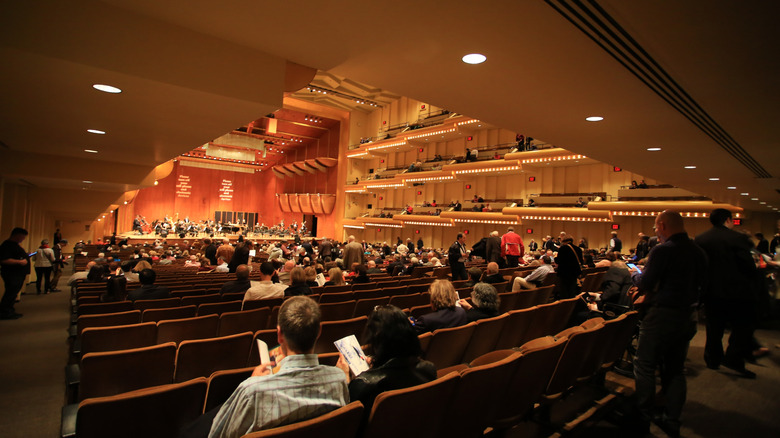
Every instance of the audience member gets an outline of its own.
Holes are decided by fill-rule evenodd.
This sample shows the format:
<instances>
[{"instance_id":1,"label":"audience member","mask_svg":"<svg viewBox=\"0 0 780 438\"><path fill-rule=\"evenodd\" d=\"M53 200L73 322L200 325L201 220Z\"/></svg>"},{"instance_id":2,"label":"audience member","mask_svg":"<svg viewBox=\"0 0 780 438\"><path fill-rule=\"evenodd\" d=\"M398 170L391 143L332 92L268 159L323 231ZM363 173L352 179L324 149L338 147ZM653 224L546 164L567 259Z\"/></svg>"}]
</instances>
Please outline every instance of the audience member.
<instances>
[{"instance_id":1,"label":"audience member","mask_svg":"<svg viewBox=\"0 0 780 438\"><path fill-rule=\"evenodd\" d=\"M221 256L217 258L217 265L215 269L213 270L216 272L225 273L229 272L229 267L227 261L222 258L222 256Z\"/></svg>"},{"instance_id":2,"label":"audience member","mask_svg":"<svg viewBox=\"0 0 780 438\"><path fill-rule=\"evenodd\" d=\"M502 283L506 281L503 276L499 274L499 266L496 262L488 263L486 270L484 274L483 282L490 284Z\"/></svg>"},{"instance_id":3,"label":"audience member","mask_svg":"<svg viewBox=\"0 0 780 438\"><path fill-rule=\"evenodd\" d=\"M32 258L36 275L36 291L39 296L41 293L41 283L44 282L44 293L48 294L52 288L51 281L52 265L54 261L54 251L50 248L48 240L43 239L38 249Z\"/></svg>"},{"instance_id":4,"label":"audience member","mask_svg":"<svg viewBox=\"0 0 780 438\"><path fill-rule=\"evenodd\" d=\"M524 255L524 247L522 239L519 235L515 233L513 227L508 227L507 233L502 236L501 241L501 256L506 259L508 267L517 267L519 264L519 259Z\"/></svg>"},{"instance_id":5,"label":"audience member","mask_svg":"<svg viewBox=\"0 0 780 438\"><path fill-rule=\"evenodd\" d=\"M355 276L352 280L352 284L363 284L372 282L370 278L367 274L367 270L366 266L362 265L356 265L354 269Z\"/></svg>"},{"instance_id":6,"label":"audience member","mask_svg":"<svg viewBox=\"0 0 780 438\"><path fill-rule=\"evenodd\" d=\"M463 325L468 322L464 309L456 305L458 298L457 294L451 282L447 280L436 280L431 285L429 289L431 300L431 305L434 311L422 316L414 322L415 327L418 333L433 331L437 329L455 327Z\"/></svg>"},{"instance_id":7,"label":"audience member","mask_svg":"<svg viewBox=\"0 0 780 438\"><path fill-rule=\"evenodd\" d=\"M381 269L377 267L376 263L374 260L370 260L367 264L368 268L367 270L367 274L379 274L384 272Z\"/></svg>"},{"instance_id":8,"label":"audience member","mask_svg":"<svg viewBox=\"0 0 780 438\"><path fill-rule=\"evenodd\" d=\"M525 277L515 277L513 281L512 291L515 292L525 289L534 289L541 286L546 278L548 274L555 272L552 266L552 262L549 256L545 255L540 258L542 264Z\"/></svg>"},{"instance_id":9,"label":"audience member","mask_svg":"<svg viewBox=\"0 0 780 438\"><path fill-rule=\"evenodd\" d=\"M270 298L280 298L284 296L285 285L281 283L273 283L272 278L276 272L271 262L263 262L260 266L260 281L251 281L251 286L246 292L243 301L260 300Z\"/></svg>"},{"instance_id":10,"label":"audience member","mask_svg":"<svg viewBox=\"0 0 780 438\"><path fill-rule=\"evenodd\" d=\"M463 287L472 287L476 284L479 283L482 276L482 270L477 267L472 267L468 269L468 282L463 285Z\"/></svg>"},{"instance_id":11,"label":"audience member","mask_svg":"<svg viewBox=\"0 0 780 438\"><path fill-rule=\"evenodd\" d=\"M310 288L306 283L306 276L303 268L299 267L294 267L290 273L290 285L284 291L284 297L303 295L311 295L312 292Z\"/></svg>"},{"instance_id":12,"label":"audience member","mask_svg":"<svg viewBox=\"0 0 780 438\"><path fill-rule=\"evenodd\" d=\"M68 280L67 284L72 287L75 286L78 281L82 281L86 280L90 269L97 264L93 261L89 261L86 266L84 271L77 272L72 275Z\"/></svg>"},{"instance_id":13,"label":"audience member","mask_svg":"<svg viewBox=\"0 0 780 438\"><path fill-rule=\"evenodd\" d=\"M2 275L5 289L0 305L0 319L6 320L17 319L24 315L15 311L15 305L17 294L21 291L24 286L25 277L30 273L30 260L27 252L21 245L28 235L28 231L18 227L13 229L9 238L0 245L0 264L1 268L0 275Z\"/></svg>"},{"instance_id":14,"label":"audience member","mask_svg":"<svg viewBox=\"0 0 780 438\"><path fill-rule=\"evenodd\" d=\"M465 267L465 263L468 257L465 245L465 237L463 233L458 233L456 240L450 247L448 251L448 262L451 268L452 276L452 280L455 281L463 279L468 279Z\"/></svg>"},{"instance_id":15,"label":"audience member","mask_svg":"<svg viewBox=\"0 0 780 438\"><path fill-rule=\"evenodd\" d=\"M313 266L308 266L304 268L305 284L310 287L316 287L320 286L317 280L317 269Z\"/></svg>"},{"instance_id":16,"label":"audience member","mask_svg":"<svg viewBox=\"0 0 780 438\"><path fill-rule=\"evenodd\" d=\"M362 342L370 359L370 368L350 380L349 368L341 355L337 366L346 373L349 384L350 401L360 401L365 407L366 417L371 410L375 397L385 391L400 389L429 382L437 378L434 364L421 359L422 351L417 334L403 311L397 307L389 305L376 307L369 317Z\"/></svg>"},{"instance_id":17,"label":"audience member","mask_svg":"<svg viewBox=\"0 0 780 438\"><path fill-rule=\"evenodd\" d=\"M220 294L233 293L244 293L251 287L251 283L249 279L250 273L250 268L246 265L239 265L236 269L236 279L224 283L220 290Z\"/></svg>"},{"instance_id":18,"label":"audience member","mask_svg":"<svg viewBox=\"0 0 780 438\"><path fill-rule=\"evenodd\" d=\"M279 271L278 274L279 282L287 286L291 285L290 275L291 277L291 272L296 265L294 261L288 260L284 263L282 271Z\"/></svg>"},{"instance_id":19,"label":"audience member","mask_svg":"<svg viewBox=\"0 0 780 438\"><path fill-rule=\"evenodd\" d=\"M131 301L170 298L170 291L165 287L159 286L155 286L154 283L156 280L156 272L151 269L143 269L139 274L139 280L141 284L141 287L128 293L127 299Z\"/></svg>"},{"instance_id":20,"label":"audience member","mask_svg":"<svg viewBox=\"0 0 780 438\"><path fill-rule=\"evenodd\" d=\"M328 272L328 281L323 286L329 286L333 285L337 286L346 284L344 279L342 270L337 267L333 267Z\"/></svg>"},{"instance_id":21,"label":"audience member","mask_svg":"<svg viewBox=\"0 0 780 438\"><path fill-rule=\"evenodd\" d=\"M127 279L123 276L111 276L106 281L106 292L100 296L100 302L104 303L113 302L124 301L127 294Z\"/></svg>"},{"instance_id":22,"label":"audience member","mask_svg":"<svg viewBox=\"0 0 780 438\"><path fill-rule=\"evenodd\" d=\"M491 284L485 283L477 283L472 290L471 295L473 305L464 299L459 300L461 307L465 310L468 323L469 322L487 318L491 318L499 315L499 308L500 300L496 289Z\"/></svg>"}]
</instances>

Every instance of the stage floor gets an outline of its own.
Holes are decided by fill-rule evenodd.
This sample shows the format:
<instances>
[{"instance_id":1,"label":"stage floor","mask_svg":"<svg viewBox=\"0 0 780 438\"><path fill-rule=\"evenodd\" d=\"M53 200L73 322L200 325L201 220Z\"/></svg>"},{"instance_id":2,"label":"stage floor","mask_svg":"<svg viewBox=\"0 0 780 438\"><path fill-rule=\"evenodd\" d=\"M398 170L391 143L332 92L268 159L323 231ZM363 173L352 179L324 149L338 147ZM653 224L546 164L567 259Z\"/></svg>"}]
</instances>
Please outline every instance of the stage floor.
<instances>
[{"instance_id":1,"label":"stage floor","mask_svg":"<svg viewBox=\"0 0 780 438\"><path fill-rule=\"evenodd\" d=\"M153 234L147 234L141 235L134 233L124 233L122 234L117 234L117 241L127 238L129 244L133 245L147 243L151 244L158 240L165 240L170 244L179 244L185 240L191 243L195 241L202 240L206 238L212 239L212 241L220 241L224 238L229 238L231 242L236 242L239 238L239 234L216 235L212 236L202 233L196 236L188 236L181 238L176 235L170 234L166 238ZM244 236L244 239L259 243L268 242L291 241L295 240L295 236L286 236L282 237L265 234L259 234L251 233L248 236ZM302 241L312 239L309 237L301 237Z\"/></svg>"}]
</instances>

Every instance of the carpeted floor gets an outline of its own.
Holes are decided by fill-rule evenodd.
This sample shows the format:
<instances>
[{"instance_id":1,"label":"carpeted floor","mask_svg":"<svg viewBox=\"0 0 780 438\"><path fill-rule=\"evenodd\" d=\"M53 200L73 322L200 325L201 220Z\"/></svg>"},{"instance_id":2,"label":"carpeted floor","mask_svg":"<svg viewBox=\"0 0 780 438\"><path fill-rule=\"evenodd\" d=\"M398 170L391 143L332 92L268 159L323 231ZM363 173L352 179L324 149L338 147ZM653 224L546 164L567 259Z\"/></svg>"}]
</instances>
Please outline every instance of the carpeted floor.
<instances>
[{"instance_id":1,"label":"carpeted floor","mask_svg":"<svg viewBox=\"0 0 780 438\"><path fill-rule=\"evenodd\" d=\"M62 279L60 287L64 292L35 296L34 285L27 286L28 295L23 295L21 303L17 303L17 311L26 315L18 320L0 322L0 368L3 372L0 378L0 436L7 438L22 437L39 437L54 438L59 436L60 411L65 399L64 368L68 358L67 331L69 324L69 290ZM759 375L756 380L744 379L726 370L716 371L705 368L703 360L704 330L702 325L691 345L687 361L688 383L688 401L684 410L682 437L773 437L780 436L780 347L780 332L777 328L757 330L756 337L771 350L771 354L748 367ZM574 435L597 438L632 436L604 419L578 432ZM548 436L550 432L536 427L520 428L528 433L509 433L513 436ZM633 381L610 374L610 383L631 388ZM651 436L666 436L657 427L651 426Z\"/></svg>"}]
</instances>

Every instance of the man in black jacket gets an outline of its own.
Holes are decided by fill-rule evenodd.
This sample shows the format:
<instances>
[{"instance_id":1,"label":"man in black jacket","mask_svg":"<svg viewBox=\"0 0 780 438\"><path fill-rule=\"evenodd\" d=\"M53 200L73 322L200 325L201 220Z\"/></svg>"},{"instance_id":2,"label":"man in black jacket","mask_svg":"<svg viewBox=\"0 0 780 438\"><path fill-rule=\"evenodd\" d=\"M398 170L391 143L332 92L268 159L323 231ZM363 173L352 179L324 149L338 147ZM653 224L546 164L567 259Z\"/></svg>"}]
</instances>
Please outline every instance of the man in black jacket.
<instances>
[{"instance_id":1,"label":"man in black jacket","mask_svg":"<svg viewBox=\"0 0 780 438\"><path fill-rule=\"evenodd\" d=\"M131 301L141 300L158 299L170 298L170 290L161 286L155 286L154 283L156 280L156 274L154 270L150 269L143 269L139 274L139 280L141 284L141 287L128 293L127 299Z\"/></svg>"},{"instance_id":2,"label":"man in black jacket","mask_svg":"<svg viewBox=\"0 0 780 438\"><path fill-rule=\"evenodd\" d=\"M487 239L486 244L486 256L485 258L488 263L494 262L501 266L506 264L504 260L501 255L501 239L498 231L492 231Z\"/></svg>"},{"instance_id":3,"label":"man in black jacket","mask_svg":"<svg viewBox=\"0 0 780 438\"><path fill-rule=\"evenodd\" d=\"M448 254L449 265L451 266L452 278L453 281L469 279L465 268L465 263L467 256L465 245L465 237L462 233L458 233L456 241L453 243L449 249Z\"/></svg>"},{"instance_id":4,"label":"man in black jacket","mask_svg":"<svg viewBox=\"0 0 780 438\"><path fill-rule=\"evenodd\" d=\"M218 265L217 256L216 257L217 248L211 240L207 238L203 240L204 244L206 245L203 250L204 250L204 256L209 259L212 265L214 266Z\"/></svg>"},{"instance_id":5,"label":"man in black jacket","mask_svg":"<svg viewBox=\"0 0 780 438\"><path fill-rule=\"evenodd\" d=\"M718 369L720 364L735 370L746 377L753 378L756 374L745 369L745 358L752 354L751 344L756 318L756 307L758 303L757 289L754 283L756 268L751 253L753 245L748 236L731 229L733 225L731 212L724 209L715 209L710 215L711 229L697 236L695 242L708 254L709 266L707 286L702 298L707 317L706 322L707 337L704 356L707 366L712 369ZM726 325L732 326L725 357L722 342Z\"/></svg>"}]
</instances>

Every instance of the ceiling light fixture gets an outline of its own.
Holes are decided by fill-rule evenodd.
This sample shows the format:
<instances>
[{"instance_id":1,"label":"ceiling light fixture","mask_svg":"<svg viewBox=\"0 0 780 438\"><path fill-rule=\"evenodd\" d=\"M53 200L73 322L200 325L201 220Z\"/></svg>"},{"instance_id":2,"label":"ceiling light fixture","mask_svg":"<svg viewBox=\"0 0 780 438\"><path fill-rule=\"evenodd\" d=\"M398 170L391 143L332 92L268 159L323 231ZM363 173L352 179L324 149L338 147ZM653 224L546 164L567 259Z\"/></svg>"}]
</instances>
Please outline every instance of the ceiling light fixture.
<instances>
[{"instance_id":1,"label":"ceiling light fixture","mask_svg":"<svg viewBox=\"0 0 780 438\"><path fill-rule=\"evenodd\" d=\"M752 197L754 198L751 198L751 200L756 201L760 199L756 197Z\"/></svg>"},{"instance_id":2,"label":"ceiling light fixture","mask_svg":"<svg viewBox=\"0 0 780 438\"><path fill-rule=\"evenodd\" d=\"M87 132L95 134L99 134L102 135L107 133L104 131L99 130L95 129L88 129Z\"/></svg>"},{"instance_id":3,"label":"ceiling light fixture","mask_svg":"<svg viewBox=\"0 0 780 438\"><path fill-rule=\"evenodd\" d=\"M95 154L99 152L96 150L88 149L84 149L84 152L91 153L95 153Z\"/></svg>"},{"instance_id":4,"label":"ceiling light fixture","mask_svg":"<svg viewBox=\"0 0 780 438\"><path fill-rule=\"evenodd\" d=\"M652 148L647 148L647 151L661 151L661 148L659 147L650 147Z\"/></svg>"},{"instance_id":5,"label":"ceiling light fixture","mask_svg":"<svg viewBox=\"0 0 780 438\"><path fill-rule=\"evenodd\" d=\"M83 180L85 181L81 181L86 184L91 184L92 182L93 181Z\"/></svg>"},{"instance_id":6,"label":"ceiling light fixture","mask_svg":"<svg viewBox=\"0 0 780 438\"><path fill-rule=\"evenodd\" d=\"M765 205L766 203L767 202L761 201L760 204Z\"/></svg>"},{"instance_id":7,"label":"ceiling light fixture","mask_svg":"<svg viewBox=\"0 0 780 438\"><path fill-rule=\"evenodd\" d=\"M696 169L696 166L690 165L686 166L683 167L686 169Z\"/></svg>"},{"instance_id":8,"label":"ceiling light fixture","mask_svg":"<svg viewBox=\"0 0 780 438\"><path fill-rule=\"evenodd\" d=\"M602 121L604 118L600 116L588 116L590 117L586 117L586 121L593 122L595 122Z\"/></svg>"},{"instance_id":9,"label":"ceiling light fixture","mask_svg":"<svg viewBox=\"0 0 780 438\"><path fill-rule=\"evenodd\" d=\"M749 196L749 193L745 192L741 193L742 196Z\"/></svg>"},{"instance_id":10,"label":"ceiling light fixture","mask_svg":"<svg viewBox=\"0 0 780 438\"><path fill-rule=\"evenodd\" d=\"M710 181L718 181L721 179L719 178L715 177L713 178L709 178Z\"/></svg>"},{"instance_id":11,"label":"ceiling light fixture","mask_svg":"<svg viewBox=\"0 0 780 438\"><path fill-rule=\"evenodd\" d=\"M97 90L100 91L112 94L118 94L122 92L122 90L116 87L110 85L100 84L93 84L92 87Z\"/></svg>"},{"instance_id":12,"label":"ceiling light fixture","mask_svg":"<svg viewBox=\"0 0 780 438\"><path fill-rule=\"evenodd\" d=\"M471 53L473 54L468 54L462 57L462 61L465 63L473 65L484 63L486 60L486 56L481 54L475 53Z\"/></svg>"},{"instance_id":13,"label":"ceiling light fixture","mask_svg":"<svg viewBox=\"0 0 780 438\"><path fill-rule=\"evenodd\" d=\"M738 188L734 186L730 186L728 187L727 188L727 189L731 190L735 190Z\"/></svg>"}]
</instances>

